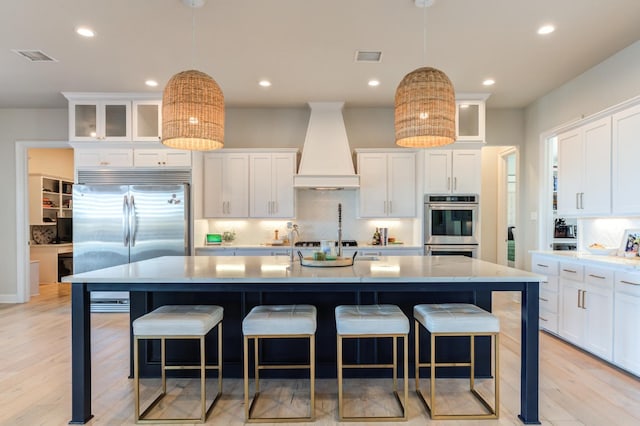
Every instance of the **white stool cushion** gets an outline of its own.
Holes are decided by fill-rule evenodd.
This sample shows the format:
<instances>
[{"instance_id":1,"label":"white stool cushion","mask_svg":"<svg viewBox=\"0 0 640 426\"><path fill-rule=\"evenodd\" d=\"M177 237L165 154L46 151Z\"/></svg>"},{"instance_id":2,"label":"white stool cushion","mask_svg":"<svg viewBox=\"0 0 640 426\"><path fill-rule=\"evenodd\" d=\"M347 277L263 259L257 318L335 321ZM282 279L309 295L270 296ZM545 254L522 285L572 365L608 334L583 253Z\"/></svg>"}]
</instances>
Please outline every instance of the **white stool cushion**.
<instances>
[{"instance_id":1,"label":"white stool cushion","mask_svg":"<svg viewBox=\"0 0 640 426\"><path fill-rule=\"evenodd\" d=\"M422 304L414 307L414 318L422 324L429 332L436 333L496 333L500 331L499 318L473 304L455 303L450 304Z\"/></svg>"},{"instance_id":2,"label":"white stool cushion","mask_svg":"<svg viewBox=\"0 0 640 426\"><path fill-rule=\"evenodd\" d=\"M397 305L342 305L335 308L336 326L338 335L360 335L409 334L409 320Z\"/></svg>"},{"instance_id":3,"label":"white stool cushion","mask_svg":"<svg viewBox=\"0 0 640 426\"><path fill-rule=\"evenodd\" d=\"M261 305L253 308L245 317L242 324L243 333L245 336L282 335L311 335L315 333L317 324L317 311L314 305Z\"/></svg>"},{"instance_id":4,"label":"white stool cushion","mask_svg":"<svg viewBox=\"0 0 640 426\"><path fill-rule=\"evenodd\" d=\"M223 319L223 307L212 305L165 305L134 320L133 325L133 333L137 336L176 336L205 335Z\"/></svg>"}]
</instances>

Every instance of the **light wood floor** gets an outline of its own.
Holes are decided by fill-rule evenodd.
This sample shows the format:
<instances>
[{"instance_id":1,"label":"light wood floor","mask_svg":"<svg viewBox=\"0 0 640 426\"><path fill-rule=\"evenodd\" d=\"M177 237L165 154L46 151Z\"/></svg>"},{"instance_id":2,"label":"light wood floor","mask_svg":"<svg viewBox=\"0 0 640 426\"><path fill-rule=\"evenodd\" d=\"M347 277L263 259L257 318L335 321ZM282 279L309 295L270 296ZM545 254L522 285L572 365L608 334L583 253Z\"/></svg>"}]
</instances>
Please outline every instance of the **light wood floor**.
<instances>
[{"instance_id":1,"label":"light wood floor","mask_svg":"<svg viewBox=\"0 0 640 426\"><path fill-rule=\"evenodd\" d=\"M70 300L68 286L41 285L41 295L33 298L28 304L0 306L0 425L24 426L41 425L66 425L70 418ZM613 368L545 333L541 333L541 401L540 418L543 425L640 425L640 381ZM92 314L93 376L93 412L95 416L89 425L133 425L133 383L128 378L128 329L127 314ZM518 425L519 407L519 307L514 294L495 294L495 311L500 316L503 331L501 335L501 418L495 421L431 421L414 394L410 392L408 425ZM294 415L304 414L309 383L301 381L293 385L289 383L265 382L265 398L257 410L270 415L281 408ZM351 414L394 411L394 400L385 394L389 382L382 380L350 382L347 391L368 393L365 398L355 394L350 406ZM244 424L242 384L240 380L225 380L223 395L207 424L230 425ZM316 406L317 425L337 424L336 380L318 380ZM442 384L442 407L467 405L461 393L449 394L457 385ZM190 393L191 383L181 382L176 387L182 399L192 403L195 398Z\"/></svg>"}]
</instances>

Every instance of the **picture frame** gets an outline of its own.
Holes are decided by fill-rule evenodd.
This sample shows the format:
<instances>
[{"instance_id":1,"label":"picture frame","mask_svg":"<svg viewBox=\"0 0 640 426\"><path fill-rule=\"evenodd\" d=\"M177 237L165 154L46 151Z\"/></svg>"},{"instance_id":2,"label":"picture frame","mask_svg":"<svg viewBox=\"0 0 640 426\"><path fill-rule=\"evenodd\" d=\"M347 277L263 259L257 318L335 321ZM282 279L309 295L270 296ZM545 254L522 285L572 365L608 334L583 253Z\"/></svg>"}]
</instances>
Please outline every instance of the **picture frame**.
<instances>
[{"instance_id":1,"label":"picture frame","mask_svg":"<svg viewBox=\"0 0 640 426\"><path fill-rule=\"evenodd\" d=\"M626 229L624 232L621 244L620 251L621 256L628 257L635 257L640 256L640 229Z\"/></svg>"}]
</instances>

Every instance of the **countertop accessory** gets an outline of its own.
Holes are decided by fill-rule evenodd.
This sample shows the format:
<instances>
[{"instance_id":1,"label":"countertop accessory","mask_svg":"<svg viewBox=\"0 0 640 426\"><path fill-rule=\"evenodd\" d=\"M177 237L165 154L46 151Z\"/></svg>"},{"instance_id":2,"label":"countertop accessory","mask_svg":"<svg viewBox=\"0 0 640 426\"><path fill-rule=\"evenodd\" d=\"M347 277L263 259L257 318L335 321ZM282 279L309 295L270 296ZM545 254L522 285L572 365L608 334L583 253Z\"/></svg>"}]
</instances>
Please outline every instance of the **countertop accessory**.
<instances>
[{"instance_id":1,"label":"countertop accessory","mask_svg":"<svg viewBox=\"0 0 640 426\"><path fill-rule=\"evenodd\" d=\"M315 260L314 257L304 257L300 251L298 251L298 254L300 261L301 266L318 267L337 267L352 266L357 255L357 250L352 257L337 257L334 259L330 258L326 260Z\"/></svg>"},{"instance_id":2,"label":"countertop accessory","mask_svg":"<svg viewBox=\"0 0 640 426\"><path fill-rule=\"evenodd\" d=\"M220 245L222 242L222 234L216 233L206 234L206 245Z\"/></svg>"},{"instance_id":3,"label":"countertop accessory","mask_svg":"<svg viewBox=\"0 0 640 426\"><path fill-rule=\"evenodd\" d=\"M33 241L37 244L51 244L55 238L55 229L50 226L45 225L43 226L32 226L32 237Z\"/></svg>"},{"instance_id":4,"label":"countertop accessory","mask_svg":"<svg viewBox=\"0 0 640 426\"><path fill-rule=\"evenodd\" d=\"M590 254L599 255L605 255L607 256L616 254L617 250L616 248L599 248L587 247L586 249Z\"/></svg>"},{"instance_id":5,"label":"countertop accessory","mask_svg":"<svg viewBox=\"0 0 640 426\"><path fill-rule=\"evenodd\" d=\"M620 250L621 256L628 257L634 257L640 255L640 229L626 229L624 232Z\"/></svg>"}]
</instances>

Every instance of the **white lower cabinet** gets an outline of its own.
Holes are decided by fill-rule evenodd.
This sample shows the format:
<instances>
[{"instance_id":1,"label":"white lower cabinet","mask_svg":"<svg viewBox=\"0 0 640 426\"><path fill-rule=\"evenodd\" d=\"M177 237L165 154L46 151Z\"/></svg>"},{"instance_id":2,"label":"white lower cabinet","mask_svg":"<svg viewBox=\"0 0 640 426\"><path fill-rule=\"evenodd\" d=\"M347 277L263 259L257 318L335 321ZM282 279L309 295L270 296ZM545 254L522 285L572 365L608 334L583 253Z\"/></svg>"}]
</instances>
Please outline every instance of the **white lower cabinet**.
<instances>
[{"instance_id":1,"label":"white lower cabinet","mask_svg":"<svg viewBox=\"0 0 640 426\"><path fill-rule=\"evenodd\" d=\"M640 273L620 272L618 270L615 274L615 308L613 360L614 363L636 375L640 375Z\"/></svg>"},{"instance_id":2,"label":"white lower cabinet","mask_svg":"<svg viewBox=\"0 0 640 426\"><path fill-rule=\"evenodd\" d=\"M559 289L559 262L546 256L534 255L532 259L532 271L539 274L547 276L545 280L541 282L539 300L539 327L544 330L558 334L558 311Z\"/></svg>"},{"instance_id":3,"label":"white lower cabinet","mask_svg":"<svg viewBox=\"0 0 640 426\"><path fill-rule=\"evenodd\" d=\"M588 265L566 262L560 262L560 298L561 302L559 334L567 340L608 361L612 361L613 327L613 271L609 269Z\"/></svg>"}]
</instances>

